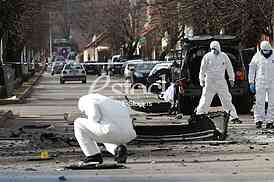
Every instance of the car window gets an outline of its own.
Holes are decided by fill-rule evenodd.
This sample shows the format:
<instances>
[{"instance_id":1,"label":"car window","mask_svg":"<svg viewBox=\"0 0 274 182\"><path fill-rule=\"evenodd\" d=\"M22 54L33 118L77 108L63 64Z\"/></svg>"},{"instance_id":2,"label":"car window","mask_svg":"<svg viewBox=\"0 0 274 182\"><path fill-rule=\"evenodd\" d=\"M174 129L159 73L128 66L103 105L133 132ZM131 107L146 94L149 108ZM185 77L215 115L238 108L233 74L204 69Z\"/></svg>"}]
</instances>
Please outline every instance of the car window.
<instances>
[{"instance_id":1,"label":"car window","mask_svg":"<svg viewBox=\"0 0 274 182\"><path fill-rule=\"evenodd\" d=\"M155 73L163 67L164 66L159 65L155 65L153 69L151 70L150 74L154 74Z\"/></svg>"},{"instance_id":2,"label":"car window","mask_svg":"<svg viewBox=\"0 0 274 182\"><path fill-rule=\"evenodd\" d=\"M68 55L68 60L76 60L76 53L72 52Z\"/></svg>"},{"instance_id":3,"label":"car window","mask_svg":"<svg viewBox=\"0 0 274 182\"><path fill-rule=\"evenodd\" d=\"M143 69L145 71L153 69L153 67L156 65L152 63L147 63L145 64L137 64L135 69L138 70L142 71Z\"/></svg>"},{"instance_id":4,"label":"car window","mask_svg":"<svg viewBox=\"0 0 274 182\"><path fill-rule=\"evenodd\" d=\"M197 62L201 62L202 59L204 55L208 52L209 52L209 48L207 47L199 47L201 48L196 48L191 50L189 53L189 57L191 62L193 61ZM231 61L233 65L238 66L240 62L241 59L239 57L239 51L237 50L236 49L223 47L222 50L223 52L227 54Z\"/></svg>"},{"instance_id":5,"label":"car window","mask_svg":"<svg viewBox=\"0 0 274 182\"><path fill-rule=\"evenodd\" d=\"M75 69L73 70L78 69L82 69L82 66L79 64L67 64L65 68L66 69Z\"/></svg>"},{"instance_id":6,"label":"car window","mask_svg":"<svg viewBox=\"0 0 274 182\"><path fill-rule=\"evenodd\" d=\"M156 64L153 68L150 73L150 75L154 74L160 70L163 69L169 69L171 65L172 64Z\"/></svg>"},{"instance_id":7,"label":"car window","mask_svg":"<svg viewBox=\"0 0 274 182\"><path fill-rule=\"evenodd\" d=\"M59 62L54 62L54 66L63 66L64 63L62 62L57 61Z\"/></svg>"}]
</instances>

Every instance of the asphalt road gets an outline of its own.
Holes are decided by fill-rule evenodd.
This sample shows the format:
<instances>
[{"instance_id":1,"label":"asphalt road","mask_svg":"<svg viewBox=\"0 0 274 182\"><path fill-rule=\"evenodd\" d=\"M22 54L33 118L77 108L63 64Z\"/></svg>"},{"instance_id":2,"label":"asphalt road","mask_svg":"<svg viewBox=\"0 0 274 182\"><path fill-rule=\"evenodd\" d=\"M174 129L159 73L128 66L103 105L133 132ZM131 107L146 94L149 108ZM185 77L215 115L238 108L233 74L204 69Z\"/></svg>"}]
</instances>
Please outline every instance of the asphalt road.
<instances>
[{"instance_id":1,"label":"asphalt road","mask_svg":"<svg viewBox=\"0 0 274 182\"><path fill-rule=\"evenodd\" d=\"M0 106L0 109L11 110L16 114L23 117L40 117L43 119L55 120L53 119L61 120L63 117L64 112L69 112L78 111L77 106L78 99L82 96L88 94L91 89L96 92L100 92L107 96L112 96L115 98L123 98L122 92L125 92L122 84L118 85L124 82L117 78L109 80L106 79L106 76L101 77L99 80L97 76L92 75L88 75L87 84L83 84L80 82L67 82L64 84L59 84L59 76L57 75L52 76L48 73L44 73L44 74L39 84L35 86L30 98L26 98L26 103L17 105ZM113 93L112 88L114 86L116 90L121 90L121 93Z\"/></svg>"},{"instance_id":2,"label":"asphalt road","mask_svg":"<svg viewBox=\"0 0 274 182\"><path fill-rule=\"evenodd\" d=\"M135 152L129 156L129 162L126 169L77 171L63 170L63 166L70 162L80 159L72 155L68 158L49 161L36 162L24 161L13 163L9 160L6 162L1 162L0 169L0 181L43 181L100 181L104 182L113 181L156 181L202 181L206 182L215 181L223 181L227 182L234 181L273 181L274 158L273 135L273 131L255 130L251 115L240 115L245 123L238 125L229 125L229 139L240 143L223 145L211 144L192 144L176 143L151 145L153 144L129 146L130 150ZM87 84L83 84L75 82L69 82L63 85L59 85L59 79L57 75L53 76L45 72L39 84L35 86L31 97L27 99L26 103L18 105L10 105L0 106L0 109L11 110L26 121L30 120L41 123L48 122L64 124L63 113L77 111L77 100L83 95L88 94L91 88L96 89L96 91L123 101L125 93L127 96L129 92L128 84L124 84L122 78L114 77L109 80L102 78L98 80L98 76L88 76ZM139 89L132 93L131 97L144 97L143 91ZM113 162L113 158L107 158L106 162ZM79 151L78 147L72 149L72 151Z\"/></svg>"}]
</instances>

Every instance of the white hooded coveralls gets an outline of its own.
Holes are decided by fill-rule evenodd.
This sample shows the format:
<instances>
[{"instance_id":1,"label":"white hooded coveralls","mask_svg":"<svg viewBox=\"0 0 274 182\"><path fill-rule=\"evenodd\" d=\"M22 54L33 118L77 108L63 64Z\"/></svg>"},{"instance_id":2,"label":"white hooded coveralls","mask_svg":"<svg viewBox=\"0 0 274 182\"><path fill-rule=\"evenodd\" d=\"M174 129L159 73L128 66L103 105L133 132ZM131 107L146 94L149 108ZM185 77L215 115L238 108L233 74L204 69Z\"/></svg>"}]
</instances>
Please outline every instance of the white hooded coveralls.
<instances>
[{"instance_id":1,"label":"white hooded coveralls","mask_svg":"<svg viewBox=\"0 0 274 182\"><path fill-rule=\"evenodd\" d=\"M202 95L198 106L196 114L207 114L212 101L214 96L218 94L223 107L226 112L230 112L230 120L233 119L238 118L235 107L232 103L232 97L229 91L226 79L225 78L225 71L227 71L230 80L234 81L234 72L233 67L228 56L223 52L221 52L221 48L218 41L213 41L210 45L210 49L214 48L218 50L220 54L216 55L212 51L206 54L203 58L201 62L199 77L200 83L205 83L202 91Z\"/></svg>"},{"instance_id":2,"label":"white hooded coveralls","mask_svg":"<svg viewBox=\"0 0 274 182\"><path fill-rule=\"evenodd\" d=\"M121 102L112 99L98 94L90 94L80 98L78 104L79 110L87 115L87 118L77 118L74 123L74 128L75 136L85 156L91 156L101 152L96 142L103 143L108 151L114 155L116 147L121 144L125 144L134 139L136 135L132 122L129 115L129 111L127 106Z\"/></svg>"},{"instance_id":3,"label":"white hooded coveralls","mask_svg":"<svg viewBox=\"0 0 274 182\"><path fill-rule=\"evenodd\" d=\"M256 84L256 103L254 112L255 122L261 121L265 121L268 123L273 123L274 111L274 57L273 52L272 55L268 58L266 58L258 51L253 57L249 66L249 83L252 84ZM266 41L262 41L260 47L263 50L272 50L270 43ZM265 116L265 105L266 95L268 95L268 107L267 116Z\"/></svg>"}]
</instances>

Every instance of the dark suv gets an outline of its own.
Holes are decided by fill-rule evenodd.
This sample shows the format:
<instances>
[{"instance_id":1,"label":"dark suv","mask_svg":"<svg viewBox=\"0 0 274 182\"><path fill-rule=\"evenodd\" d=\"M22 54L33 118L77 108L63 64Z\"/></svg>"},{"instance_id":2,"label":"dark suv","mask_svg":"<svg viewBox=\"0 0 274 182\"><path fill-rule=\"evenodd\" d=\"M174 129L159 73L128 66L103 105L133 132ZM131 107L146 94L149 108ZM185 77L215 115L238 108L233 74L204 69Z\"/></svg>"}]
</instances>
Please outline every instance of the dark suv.
<instances>
[{"instance_id":1,"label":"dark suv","mask_svg":"<svg viewBox=\"0 0 274 182\"><path fill-rule=\"evenodd\" d=\"M250 101L249 87L247 73L243 59L240 43L239 39L234 36L222 35L215 36L196 36L184 40L184 48L185 58L181 64L181 78L186 79L188 83L187 88L184 89L184 93L179 96L179 109L182 113L187 114L192 114L198 105L200 97L201 97L202 89L199 84L199 73L200 69L201 61L203 57L209 50L209 46L211 41L216 40L220 42L221 46L221 50L226 53L229 57L233 66L235 75L235 86L230 89L233 99L233 103L235 106L238 113L249 113L252 106L251 99ZM218 99L217 95L213 98L212 106L216 106L221 105L219 98ZM227 79L227 72L226 77Z\"/></svg>"}]
</instances>

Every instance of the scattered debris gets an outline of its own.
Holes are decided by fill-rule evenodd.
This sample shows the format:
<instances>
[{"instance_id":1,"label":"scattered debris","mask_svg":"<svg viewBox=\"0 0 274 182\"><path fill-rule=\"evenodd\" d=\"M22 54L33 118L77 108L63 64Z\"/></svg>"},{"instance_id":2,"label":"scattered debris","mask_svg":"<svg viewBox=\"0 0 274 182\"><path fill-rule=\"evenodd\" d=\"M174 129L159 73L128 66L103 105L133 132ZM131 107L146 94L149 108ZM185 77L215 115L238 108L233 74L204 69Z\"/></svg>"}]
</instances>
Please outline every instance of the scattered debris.
<instances>
[{"instance_id":1,"label":"scattered debris","mask_svg":"<svg viewBox=\"0 0 274 182\"><path fill-rule=\"evenodd\" d=\"M162 151L171 151L173 149L169 148L154 148L156 149L152 149L151 152Z\"/></svg>"},{"instance_id":2,"label":"scattered debris","mask_svg":"<svg viewBox=\"0 0 274 182\"><path fill-rule=\"evenodd\" d=\"M38 157L35 157L27 159L27 161L45 161L51 160L55 159L51 157L45 158Z\"/></svg>"},{"instance_id":3,"label":"scattered debris","mask_svg":"<svg viewBox=\"0 0 274 182\"><path fill-rule=\"evenodd\" d=\"M80 170L92 170L109 169L125 169L126 167L126 166L119 164L113 163L115 164L94 164L84 165L74 164L67 166L65 166L65 169Z\"/></svg>"},{"instance_id":4,"label":"scattered debris","mask_svg":"<svg viewBox=\"0 0 274 182\"><path fill-rule=\"evenodd\" d=\"M57 168L56 171L64 171L66 169L62 168Z\"/></svg>"},{"instance_id":5,"label":"scattered debris","mask_svg":"<svg viewBox=\"0 0 274 182\"><path fill-rule=\"evenodd\" d=\"M24 125L23 128L26 129L43 129L48 128L52 125L48 124L38 124L34 125Z\"/></svg>"},{"instance_id":6,"label":"scattered debris","mask_svg":"<svg viewBox=\"0 0 274 182\"><path fill-rule=\"evenodd\" d=\"M32 168L26 168L25 171L38 171L36 169Z\"/></svg>"},{"instance_id":7,"label":"scattered debris","mask_svg":"<svg viewBox=\"0 0 274 182\"><path fill-rule=\"evenodd\" d=\"M67 179L66 180L65 176L60 176L58 179L61 181L66 181Z\"/></svg>"}]
</instances>

